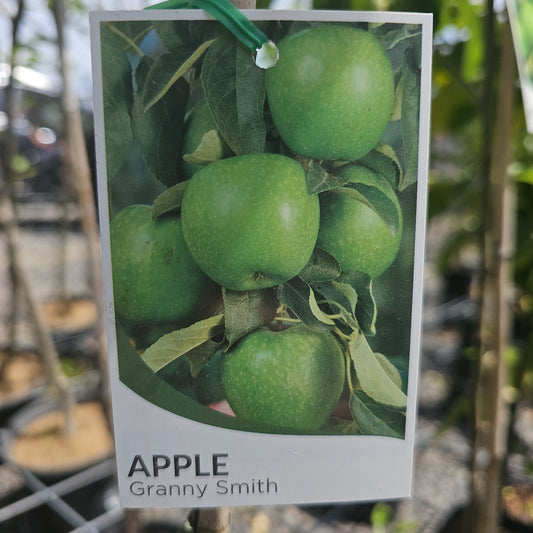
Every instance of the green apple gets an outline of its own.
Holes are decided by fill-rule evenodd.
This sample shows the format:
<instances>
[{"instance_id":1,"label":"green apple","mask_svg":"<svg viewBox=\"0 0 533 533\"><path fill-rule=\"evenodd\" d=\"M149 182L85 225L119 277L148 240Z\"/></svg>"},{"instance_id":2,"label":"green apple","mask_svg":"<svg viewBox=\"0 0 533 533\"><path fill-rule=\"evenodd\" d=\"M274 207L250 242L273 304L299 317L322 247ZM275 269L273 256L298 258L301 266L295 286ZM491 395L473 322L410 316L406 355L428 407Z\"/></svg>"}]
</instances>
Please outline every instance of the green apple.
<instances>
[{"instance_id":1,"label":"green apple","mask_svg":"<svg viewBox=\"0 0 533 533\"><path fill-rule=\"evenodd\" d=\"M186 117L182 153L188 155L194 153L201 144L204 137L208 132L211 132L208 142L209 146L204 146L211 156L220 159L228 157L232 154L231 150L219 133L210 110L205 100L200 100L191 110ZM187 179L205 165L188 163L184 160L182 166L184 174Z\"/></svg>"},{"instance_id":2,"label":"green apple","mask_svg":"<svg viewBox=\"0 0 533 533\"><path fill-rule=\"evenodd\" d=\"M391 64L382 46L374 36L367 31L348 26L325 24L286 36L279 44L279 62L266 72L268 102L274 123L282 139L295 152L314 159L355 161L372 149L380 139L389 121L393 105L395 88Z\"/></svg>"},{"instance_id":3,"label":"green apple","mask_svg":"<svg viewBox=\"0 0 533 533\"><path fill-rule=\"evenodd\" d=\"M399 250L403 231L403 222L401 208L395 192L387 180L364 166L353 164L343 168L338 174L354 182L375 187L390 200L390 208L395 210L399 223L395 232L390 229L376 211L358 199L339 191L329 191L322 194L320 199L321 211L321 222L317 245L336 258L343 271L358 271L363 272L374 278L381 274L392 264Z\"/></svg>"},{"instance_id":4,"label":"green apple","mask_svg":"<svg viewBox=\"0 0 533 533\"><path fill-rule=\"evenodd\" d=\"M281 331L273 331L265 328L257 330L243 338L224 358L222 370L222 381L228 403L238 418L285 428L308 431L316 431L327 421L338 401L343 388L345 376L345 365L344 354L340 344L331 332L318 333L301 324Z\"/></svg>"},{"instance_id":5,"label":"green apple","mask_svg":"<svg viewBox=\"0 0 533 533\"><path fill-rule=\"evenodd\" d=\"M242 291L267 288L283 283L298 274L306 264L313 251L318 233L320 211L318 197L307 193L305 172L299 164L288 157L277 154L258 153L233 157L212 163L197 172L191 179L186 189L182 203L182 220L184 237L193 258L204 272L212 279L227 289Z\"/></svg>"},{"instance_id":6,"label":"green apple","mask_svg":"<svg viewBox=\"0 0 533 533\"><path fill-rule=\"evenodd\" d=\"M220 297L220 288L201 271L192 258L185 244L179 217L168 216L152 219L152 207L145 205L131 205L122 210L111 220L110 231L114 299L116 312L119 318L130 325L138 324L143 326L160 325L164 330L168 329L170 324L180 327L190 324L203 316L207 311Z\"/></svg>"}]
</instances>

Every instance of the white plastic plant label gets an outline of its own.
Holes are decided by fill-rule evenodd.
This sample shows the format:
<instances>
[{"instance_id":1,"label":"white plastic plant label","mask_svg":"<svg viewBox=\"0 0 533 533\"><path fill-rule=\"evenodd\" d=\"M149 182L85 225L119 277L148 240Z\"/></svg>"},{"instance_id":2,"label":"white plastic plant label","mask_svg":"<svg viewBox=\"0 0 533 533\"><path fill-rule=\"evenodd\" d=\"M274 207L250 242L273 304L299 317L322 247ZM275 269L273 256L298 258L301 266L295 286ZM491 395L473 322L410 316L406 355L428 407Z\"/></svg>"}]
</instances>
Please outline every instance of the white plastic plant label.
<instances>
[{"instance_id":1,"label":"white plastic plant label","mask_svg":"<svg viewBox=\"0 0 533 533\"><path fill-rule=\"evenodd\" d=\"M402 13L256 10L244 13L278 48L279 58L272 68L257 67L255 54L212 17L199 10L152 10L137 12L104 12L91 14L99 197L114 424L121 503L128 507L190 507L341 502L398 498L410 495L420 338L428 156L432 36L431 15Z\"/></svg>"}]
</instances>

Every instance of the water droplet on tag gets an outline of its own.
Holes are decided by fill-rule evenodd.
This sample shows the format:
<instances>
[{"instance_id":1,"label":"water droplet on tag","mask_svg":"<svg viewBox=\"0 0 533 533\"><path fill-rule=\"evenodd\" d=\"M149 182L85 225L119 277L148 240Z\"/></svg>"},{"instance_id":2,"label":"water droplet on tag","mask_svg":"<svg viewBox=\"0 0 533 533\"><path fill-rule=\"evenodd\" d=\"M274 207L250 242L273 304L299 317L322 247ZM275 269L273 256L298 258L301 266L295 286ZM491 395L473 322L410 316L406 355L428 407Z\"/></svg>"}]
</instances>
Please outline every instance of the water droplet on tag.
<instances>
[{"instance_id":1,"label":"water droplet on tag","mask_svg":"<svg viewBox=\"0 0 533 533\"><path fill-rule=\"evenodd\" d=\"M262 45L262 47L256 50L256 55L255 62L258 67L263 69L267 69L273 67L279 59L279 51L276 45L272 41L268 41Z\"/></svg>"}]
</instances>

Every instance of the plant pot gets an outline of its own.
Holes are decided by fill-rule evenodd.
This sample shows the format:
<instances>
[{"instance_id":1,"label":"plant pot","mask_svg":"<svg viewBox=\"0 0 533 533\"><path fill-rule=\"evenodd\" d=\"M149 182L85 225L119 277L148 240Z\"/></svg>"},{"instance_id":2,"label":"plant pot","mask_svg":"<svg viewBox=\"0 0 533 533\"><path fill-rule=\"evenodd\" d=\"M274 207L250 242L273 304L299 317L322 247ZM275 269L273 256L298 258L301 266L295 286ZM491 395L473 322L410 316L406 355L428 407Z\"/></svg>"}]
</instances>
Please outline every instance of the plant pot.
<instances>
[{"instance_id":1,"label":"plant pot","mask_svg":"<svg viewBox=\"0 0 533 533\"><path fill-rule=\"evenodd\" d=\"M502 492L503 509L506 525L513 531L531 531L533 528L533 483L520 483L503 487Z\"/></svg>"},{"instance_id":2,"label":"plant pot","mask_svg":"<svg viewBox=\"0 0 533 533\"><path fill-rule=\"evenodd\" d=\"M79 472L105 459L112 457L114 452L112 437L103 412L102 406L93 393L87 393L76 403L75 410L76 428L72 435L68 436L64 433L64 418L59 401L43 395L13 414L7 422L0 449L5 461L10 462L30 472L47 484L53 483Z\"/></svg>"},{"instance_id":3,"label":"plant pot","mask_svg":"<svg viewBox=\"0 0 533 533\"><path fill-rule=\"evenodd\" d=\"M85 298L81 298L51 300L46 302L42 305L42 310L52 334L53 340L60 355L78 353L87 355L94 354L96 345L95 339L97 320L97 308L95 302L90 298Z\"/></svg>"},{"instance_id":4,"label":"plant pot","mask_svg":"<svg viewBox=\"0 0 533 533\"><path fill-rule=\"evenodd\" d=\"M28 403L34 400L43 392L46 379L46 374L39 355L30 351L15 351L9 357L0 380L0 426L4 425L8 418L17 410ZM1 350L0 355L0 362L7 356L7 352Z\"/></svg>"}]
</instances>

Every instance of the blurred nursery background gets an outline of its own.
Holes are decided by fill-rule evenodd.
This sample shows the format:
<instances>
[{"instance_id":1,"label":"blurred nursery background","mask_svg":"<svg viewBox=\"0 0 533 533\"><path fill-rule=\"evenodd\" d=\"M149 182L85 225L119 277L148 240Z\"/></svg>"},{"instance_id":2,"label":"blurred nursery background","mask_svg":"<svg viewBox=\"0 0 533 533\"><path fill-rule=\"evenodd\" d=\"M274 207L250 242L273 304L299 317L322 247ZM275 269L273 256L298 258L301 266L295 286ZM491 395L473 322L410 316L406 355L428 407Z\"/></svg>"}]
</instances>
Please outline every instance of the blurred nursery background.
<instances>
[{"instance_id":1,"label":"blurred nursery background","mask_svg":"<svg viewBox=\"0 0 533 533\"><path fill-rule=\"evenodd\" d=\"M257 0L256 8L379 10L430 12L434 15L431 138L422 348L421 355L413 498L404 500L358 504L233 508L220 531L248 532L463 533L515 533L533 531L533 128L528 132L528 92L533 64L533 0L272 0ZM107 371L107 351L103 306L92 106L89 10L143 9L148 3L137 0L0 0L0 532L16 533L205 531L191 510L120 510L115 483ZM143 169L143 161L128 161L131 182ZM143 198L155 198L160 190L143 190ZM509 14L521 22L511 28ZM136 199L120 198L125 206Z\"/></svg>"}]
</instances>

